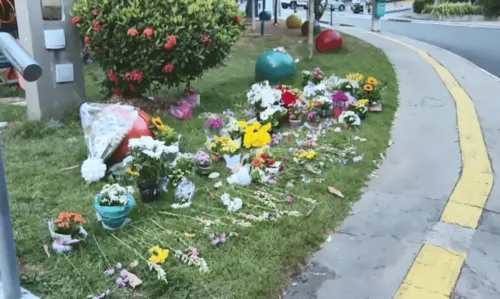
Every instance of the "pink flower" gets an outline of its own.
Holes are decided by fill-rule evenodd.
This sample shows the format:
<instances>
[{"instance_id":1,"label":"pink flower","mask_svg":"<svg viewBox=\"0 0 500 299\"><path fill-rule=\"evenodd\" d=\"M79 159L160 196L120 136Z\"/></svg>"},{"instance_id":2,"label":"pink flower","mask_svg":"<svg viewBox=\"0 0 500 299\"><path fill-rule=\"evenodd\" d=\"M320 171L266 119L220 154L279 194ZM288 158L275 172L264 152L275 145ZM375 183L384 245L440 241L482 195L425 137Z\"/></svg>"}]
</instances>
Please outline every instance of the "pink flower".
<instances>
[{"instance_id":1,"label":"pink flower","mask_svg":"<svg viewBox=\"0 0 500 299\"><path fill-rule=\"evenodd\" d=\"M92 12L93 15L98 15L99 13L99 9L94 9Z\"/></svg>"},{"instance_id":2,"label":"pink flower","mask_svg":"<svg viewBox=\"0 0 500 299\"><path fill-rule=\"evenodd\" d=\"M122 92L120 88L113 88L113 91L116 95L121 96L122 94Z\"/></svg>"},{"instance_id":3,"label":"pink flower","mask_svg":"<svg viewBox=\"0 0 500 299\"><path fill-rule=\"evenodd\" d=\"M144 29L143 34L146 38L151 39L154 34L154 33L153 29L148 27L149 28Z\"/></svg>"},{"instance_id":4,"label":"pink flower","mask_svg":"<svg viewBox=\"0 0 500 299\"><path fill-rule=\"evenodd\" d=\"M289 196L287 200L289 204L293 204L294 202L294 198L293 198Z\"/></svg>"},{"instance_id":5,"label":"pink flower","mask_svg":"<svg viewBox=\"0 0 500 299\"><path fill-rule=\"evenodd\" d=\"M110 81L111 81L116 84L118 83L119 79L115 72L113 71L115 70L109 70L107 74Z\"/></svg>"},{"instance_id":6,"label":"pink flower","mask_svg":"<svg viewBox=\"0 0 500 299\"><path fill-rule=\"evenodd\" d=\"M164 47L166 50L170 50L171 49L177 45L177 37L174 35L170 35L169 34L168 39L167 43L164 46Z\"/></svg>"},{"instance_id":7,"label":"pink flower","mask_svg":"<svg viewBox=\"0 0 500 299\"><path fill-rule=\"evenodd\" d=\"M87 45L88 45L90 41L90 37L88 36L87 35L84 39L84 44Z\"/></svg>"},{"instance_id":8,"label":"pink flower","mask_svg":"<svg viewBox=\"0 0 500 299\"><path fill-rule=\"evenodd\" d=\"M132 80L137 82L141 82L143 79L143 75L144 75L142 71L136 70L135 69L132 73Z\"/></svg>"},{"instance_id":9,"label":"pink flower","mask_svg":"<svg viewBox=\"0 0 500 299\"><path fill-rule=\"evenodd\" d=\"M173 72L175 68L174 64L170 63L168 63L168 64L164 66L163 70L167 73L171 73Z\"/></svg>"},{"instance_id":10,"label":"pink flower","mask_svg":"<svg viewBox=\"0 0 500 299\"><path fill-rule=\"evenodd\" d=\"M79 24L81 20L82 19L78 16L75 16L72 20L72 24L75 25Z\"/></svg>"},{"instance_id":11,"label":"pink flower","mask_svg":"<svg viewBox=\"0 0 500 299\"><path fill-rule=\"evenodd\" d=\"M93 20L93 28L96 32L100 32L102 29L102 28L98 21L97 20Z\"/></svg>"},{"instance_id":12,"label":"pink flower","mask_svg":"<svg viewBox=\"0 0 500 299\"><path fill-rule=\"evenodd\" d=\"M235 20L237 23L241 23L242 19L240 16L236 16L235 19Z\"/></svg>"},{"instance_id":13,"label":"pink flower","mask_svg":"<svg viewBox=\"0 0 500 299\"><path fill-rule=\"evenodd\" d=\"M209 36L211 35L201 35L200 37L201 41L207 43L211 43L212 41L211 37Z\"/></svg>"},{"instance_id":14,"label":"pink flower","mask_svg":"<svg viewBox=\"0 0 500 299\"><path fill-rule=\"evenodd\" d=\"M129 81L133 80L132 79L132 74L130 72L126 72L125 74L125 78Z\"/></svg>"},{"instance_id":15,"label":"pink flower","mask_svg":"<svg viewBox=\"0 0 500 299\"><path fill-rule=\"evenodd\" d=\"M137 91L136 90L135 86L133 84L129 84L129 89L133 92Z\"/></svg>"},{"instance_id":16,"label":"pink flower","mask_svg":"<svg viewBox=\"0 0 500 299\"><path fill-rule=\"evenodd\" d=\"M127 34L133 37L137 36L139 32L138 31L136 28L130 28L129 30L128 28Z\"/></svg>"}]
</instances>

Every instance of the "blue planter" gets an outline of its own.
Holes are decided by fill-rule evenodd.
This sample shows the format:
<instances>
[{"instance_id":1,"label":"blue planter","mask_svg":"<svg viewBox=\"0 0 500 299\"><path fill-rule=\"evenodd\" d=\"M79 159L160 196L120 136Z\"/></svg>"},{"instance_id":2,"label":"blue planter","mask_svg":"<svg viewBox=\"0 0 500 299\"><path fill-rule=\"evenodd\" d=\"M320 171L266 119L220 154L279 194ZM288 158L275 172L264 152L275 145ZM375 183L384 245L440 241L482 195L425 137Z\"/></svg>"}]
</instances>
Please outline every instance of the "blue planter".
<instances>
[{"instance_id":1,"label":"blue planter","mask_svg":"<svg viewBox=\"0 0 500 299\"><path fill-rule=\"evenodd\" d=\"M123 225L127 215L129 214L136 205L134 198L129 194L128 197L128 204L124 206L101 206L100 203L102 196L98 193L94 206L98 212L102 219L102 223L110 228L116 229Z\"/></svg>"}]
</instances>

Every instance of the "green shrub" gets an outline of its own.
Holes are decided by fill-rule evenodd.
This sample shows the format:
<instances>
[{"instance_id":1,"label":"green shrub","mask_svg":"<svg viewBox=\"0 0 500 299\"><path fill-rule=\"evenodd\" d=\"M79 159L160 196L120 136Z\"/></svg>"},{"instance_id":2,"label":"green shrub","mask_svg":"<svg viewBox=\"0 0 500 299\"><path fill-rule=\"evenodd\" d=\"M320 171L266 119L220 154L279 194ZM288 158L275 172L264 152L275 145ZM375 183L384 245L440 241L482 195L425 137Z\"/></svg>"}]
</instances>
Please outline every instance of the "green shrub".
<instances>
[{"instance_id":1,"label":"green shrub","mask_svg":"<svg viewBox=\"0 0 500 299\"><path fill-rule=\"evenodd\" d=\"M154 91L163 86L171 87L190 82L202 75L204 71L220 65L228 55L233 44L237 42L244 29L240 10L236 1L232 0L77 0L73 10L74 15L73 24L79 27L84 44L93 52L94 58L108 75L103 83L106 88L119 95L130 96L139 95L149 90Z\"/></svg>"},{"instance_id":2,"label":"green shrub","mask_svg":"<svg viewBox=\"0 0 500 299\"><path fill-rule=\"evenodd\" d=\"M432 0L415 0L413 4L413 11L416 13L422 13L424 9L425 6L428 5L432 4L435 2Z\"/></svg>"},{"instance_id":3,"label":"green shrub","mask_svg":"<svg viewBox=\"0 0 500 299\"><path fill-rule=\"evenodd\" d=\"M483 8L484 15L487 17L496 17L500 15L500 0L480 0L479 3Z\"/></svg>"},{"instance_id":4,"label":"green shrub","mask_svg":"<svg viewBox=\"0 0 500 299\"><path fill-rule=\"evenodd\" d=\"M476 15L481 15L483 12L483 8L478 5L472 5L468 3L457 3L443 2L439 4L426 5L422 12L438 16L453 16Z\"/></svg>"}]
</instances>

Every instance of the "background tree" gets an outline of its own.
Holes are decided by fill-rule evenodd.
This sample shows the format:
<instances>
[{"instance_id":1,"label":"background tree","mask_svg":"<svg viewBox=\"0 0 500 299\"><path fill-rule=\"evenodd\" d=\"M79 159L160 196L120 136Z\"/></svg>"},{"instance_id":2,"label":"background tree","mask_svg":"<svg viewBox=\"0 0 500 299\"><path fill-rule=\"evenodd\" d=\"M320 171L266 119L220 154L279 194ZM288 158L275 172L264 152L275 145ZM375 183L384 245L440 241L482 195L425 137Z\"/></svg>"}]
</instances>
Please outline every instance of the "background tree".
<instances>
[{"instance_id":1,"label":"background tree","mask_svg":"<svg viewBox=\"0 0 500 299\"><path fill-rule=\"evenodd\" d=\"M314 33L315 13L314 14L315 6L315 2L318 0L309 0L308 7L308 42L309 54L309 58L310 60L313 56L314 50Z\"/></svg>"}]
</instances>

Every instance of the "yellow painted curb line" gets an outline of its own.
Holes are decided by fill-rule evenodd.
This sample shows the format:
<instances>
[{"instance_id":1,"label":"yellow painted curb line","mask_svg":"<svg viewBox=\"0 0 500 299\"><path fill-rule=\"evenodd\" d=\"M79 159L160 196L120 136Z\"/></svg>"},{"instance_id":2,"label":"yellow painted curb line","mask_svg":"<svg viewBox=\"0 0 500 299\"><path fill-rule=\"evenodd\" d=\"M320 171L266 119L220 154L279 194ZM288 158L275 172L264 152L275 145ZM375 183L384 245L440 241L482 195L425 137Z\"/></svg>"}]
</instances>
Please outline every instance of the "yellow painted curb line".
<instances>
[{"instance_id":1,"label":"yellow painted curb line","mask_svg":"<svg viewBox=\"0 0 500 299\"><path fill-rule=\"evenodd\" d=\"M481 215L492 188L494 178L482 132L474 104L468 94L459 84L454 77L445 67L424 51L396 39L369 32L372 34L391 41L416 52L434 68L447 88L454 100L456 105L458 127L462 160L462 173L446 205L440 221L474 229L478 226ZM448 299L453 291L467 254L425 243L393 299Z\"/></svg>"},{"instance_id":2,"label":"yellow painted curb line","mask_svg":"<svg viewBox=\"0 0 500 299\"><path fill-rule=\"evenodd\" d=\"M493 185L494 178L486 147L474 104L470 97L448 70L426 52L415 47L402 42L396 39L373 33L369 33L391 41L416 52L435 69L454 99L456 106L458 127L463 166L461 175L450 197L441 217L441 222L445 222L471 228L477 228L481 215Z\"/></svg>"}]
</instances>

